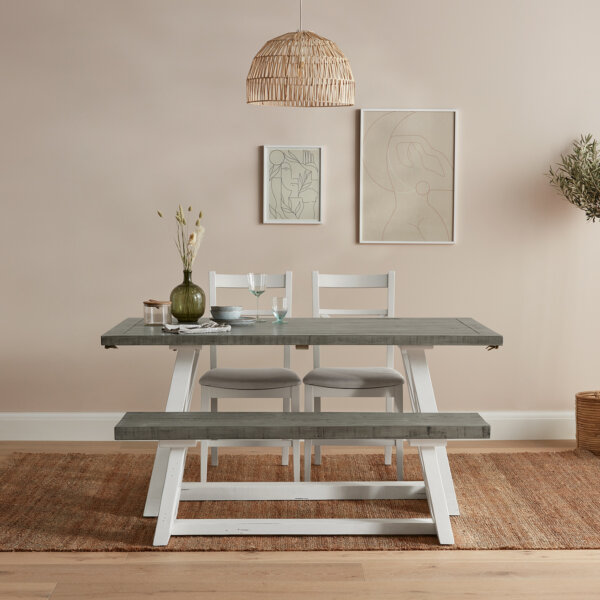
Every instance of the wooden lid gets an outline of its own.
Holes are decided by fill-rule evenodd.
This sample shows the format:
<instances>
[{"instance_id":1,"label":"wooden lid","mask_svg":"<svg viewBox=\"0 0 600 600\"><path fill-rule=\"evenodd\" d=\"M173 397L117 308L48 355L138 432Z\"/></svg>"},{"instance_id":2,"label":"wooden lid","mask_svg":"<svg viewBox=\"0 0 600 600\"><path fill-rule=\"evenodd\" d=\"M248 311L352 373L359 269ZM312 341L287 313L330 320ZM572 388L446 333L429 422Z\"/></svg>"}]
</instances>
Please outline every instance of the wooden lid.
<instances>
[{"instance_id":1,"label":"wooden lid","mask_svg":"<svg viewBox=\"0 0 600 600\"><path fill-rule=\"evenodd\" d=\"M153 299L149 299L149 300L143 302L144 306L153 307L157 307L165 305L171 305L171 301L162 301Z\"/></svg>"}]
</instances>

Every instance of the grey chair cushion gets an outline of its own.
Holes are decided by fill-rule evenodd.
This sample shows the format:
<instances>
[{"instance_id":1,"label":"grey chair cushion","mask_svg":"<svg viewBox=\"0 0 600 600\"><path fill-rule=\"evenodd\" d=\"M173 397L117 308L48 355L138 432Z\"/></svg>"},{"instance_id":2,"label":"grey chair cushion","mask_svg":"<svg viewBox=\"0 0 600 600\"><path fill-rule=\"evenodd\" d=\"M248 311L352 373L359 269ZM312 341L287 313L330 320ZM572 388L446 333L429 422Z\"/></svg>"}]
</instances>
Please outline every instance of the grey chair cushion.
<instances>
[{"instance_id":1,"label":"grey chair cushion","mask_svg":"<svg viewBox=\"0 0 600 600\"><path fill-rule=\"evenodd\" d=\"M306 384L329 388L342 389L359 389L376 388L400 385L404 383L404 377L395 369L379 367L365 368L317 368L312 370L304 377L303 382Z\"/></svg>"},{"instance_id":2,"label":"grey chair cushion","mask_svg":"<svg viewBox=\"0 0 600 600\"><path fill-rule=\"evenodd\" d=\"M248 390L265 390L299 385L301 381L300 377L296 373L290 369L282 368L215 368L206 372L199 380L201 385L225 389Z\"/></svg>"}]
</instances>

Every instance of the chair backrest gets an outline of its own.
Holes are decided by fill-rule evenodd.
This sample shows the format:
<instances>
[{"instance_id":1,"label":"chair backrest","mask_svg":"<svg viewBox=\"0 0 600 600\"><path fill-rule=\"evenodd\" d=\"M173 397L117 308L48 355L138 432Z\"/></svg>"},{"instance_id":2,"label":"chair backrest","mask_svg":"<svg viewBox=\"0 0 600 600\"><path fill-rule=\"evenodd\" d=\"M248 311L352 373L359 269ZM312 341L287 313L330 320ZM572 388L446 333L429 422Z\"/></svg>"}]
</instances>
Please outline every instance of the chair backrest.
<instances>
[{"instance_id":1,"label":"chair backrest","mask_svg":"<svg viewBox=\"0 0 600 600\"><path fill-rule=\"evenodd\" d=\"M224 289L248 289L248 278L247 274L221 274L214 271L209 271L209 306L213 306L218 305L217 300L217 291L219 288ZM284 289L283 295L287 300L287 316L292 317L292 271L287 271L283 274L267 274L266 283L266 289ZM217 346L211 346L210 353L210 364L211 368L217 368ZM290 368L290 346L284 346L284 368ZM242 311L242 315L256 315L256 309L246 309ZM259 315L266 315L273 316L271 310L262 308L259 312Z\"/></svg>"},{"instance_id":2,"label":"chair backrest","mask_svg":"<svg viewBox=\"0 0 600 600\"><path fill-rule=\"evenodd\" d=\"M312 274L313 288L313 317L328 317L337 315L350 316L367 316L394 317L395 295L395 270L384 274L322 274L314 270ZM348 309L322 308L320 302L320 288L387 288L387 307L378 309ZM387 346L387 367L394 368L394 346ZM314 346L313 351L314 367L320 367L320 346Z\"/></svg>"}]
</instances>

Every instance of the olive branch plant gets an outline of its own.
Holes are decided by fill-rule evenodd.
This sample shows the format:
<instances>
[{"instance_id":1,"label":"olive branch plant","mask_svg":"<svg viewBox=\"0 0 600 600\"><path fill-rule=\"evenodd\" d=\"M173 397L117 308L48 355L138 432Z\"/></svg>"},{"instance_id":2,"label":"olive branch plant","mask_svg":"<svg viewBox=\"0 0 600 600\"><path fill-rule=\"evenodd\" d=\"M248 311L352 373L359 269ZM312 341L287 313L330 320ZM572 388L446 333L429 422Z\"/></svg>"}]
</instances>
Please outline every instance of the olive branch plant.
<instances>
[{"instance_id":1,"label":"olive branch plant","mask_svg":"<svg viewBox=\"0 0 600 600\"><path fill-rule=\"evenodd\" d=\"M200 211L194 225L194 229L190 232L189 224L184 211L181 205L179 205L175 215L175 219L177 223L177 234L175 240L175 244L182 260L184 271L191 271L206 229L201 225L202 211ZM158 217L163 218L162 212L157 210ZM188 214L192 212L192 208L190 205L187 210Z\"/></svg>"},{"instance_id":2,"label":"olive branch plant","mask_svg":"<svg viewBox=\"0 0 600 600\"><path fill-rule=\"evenodd\" d=\"M561 156L561 161L554 168L550 167L547 175L552 186L559 190L566 200L584 211L587 219L593 222L600 217L600 148L597 142L590 133L573 142L571 153Z\"/></svg>"}]
</instances>

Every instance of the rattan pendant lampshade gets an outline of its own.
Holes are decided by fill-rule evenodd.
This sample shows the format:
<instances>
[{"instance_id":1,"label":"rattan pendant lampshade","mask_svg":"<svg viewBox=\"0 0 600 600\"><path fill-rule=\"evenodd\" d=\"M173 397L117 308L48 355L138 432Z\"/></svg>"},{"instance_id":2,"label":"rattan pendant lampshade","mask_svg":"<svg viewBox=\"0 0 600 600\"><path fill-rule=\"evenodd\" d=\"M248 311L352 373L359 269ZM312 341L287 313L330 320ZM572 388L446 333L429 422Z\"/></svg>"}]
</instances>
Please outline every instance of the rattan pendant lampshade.
<instances>
[{"instance_id":1,"label":"rattan pendant lampshade","mask_svg":"<svg viewBox=\"0 0 600 600\"><path fill-rule=\"evenodd\" d=\"M343 53L334 42L309 31L304 31L301 26L299 31L287 33L266 42L253 59L247 78L247 103L253 104L298 107L337 107L354 105L354 97L355 83L349 62Z\"/></svg>"}]
</instances>

